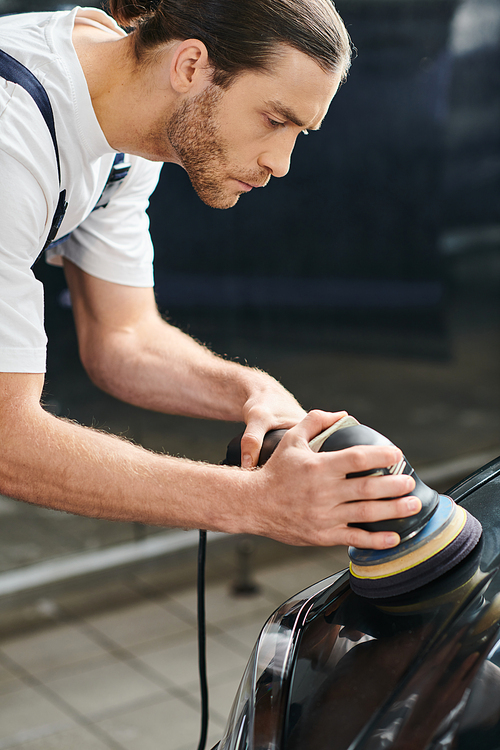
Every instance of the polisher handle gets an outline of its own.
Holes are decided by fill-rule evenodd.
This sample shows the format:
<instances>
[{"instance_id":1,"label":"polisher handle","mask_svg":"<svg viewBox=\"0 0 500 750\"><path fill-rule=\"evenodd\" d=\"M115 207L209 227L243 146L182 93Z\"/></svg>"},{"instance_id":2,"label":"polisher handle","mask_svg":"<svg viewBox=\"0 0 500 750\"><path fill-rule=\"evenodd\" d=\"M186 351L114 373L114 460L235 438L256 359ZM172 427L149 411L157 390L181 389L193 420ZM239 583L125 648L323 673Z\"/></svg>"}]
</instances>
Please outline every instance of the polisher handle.
<instances>
[{"instance_id":1,"label":"polisher handle","mask_svg":"<svg viewBox=\"0 0 500 750\"><path fill-rule=\"evenodd\" d=\"M264 465L271 455L287 431L287 429L278 429L269 431L265 436L258 461L258 466ZM309 446L314 452L318 452L329 436L335 431L345 426L360 425L352 416L346 416L317 436L310 441ZM231 440L227 448L226 456L222 465L241 466L241 440L244 433L242 432ZM385 439L387 444L391 444Z\"/></svg>"},{"instance_id":2,"label":"polisher handle","mask_svg":"<svg viewBox=\"0 0 500 750\"><path fill-rule=\"evenodd\" d=\"M279 429L270 431L265 435L258 462L258 466L264 465L271 455L287 431L286 429ZM226 456L222 464L233 466L241 466L241 439L244 433L242 432L231 440L227 448Z\"/></svg>"}]
</instances>

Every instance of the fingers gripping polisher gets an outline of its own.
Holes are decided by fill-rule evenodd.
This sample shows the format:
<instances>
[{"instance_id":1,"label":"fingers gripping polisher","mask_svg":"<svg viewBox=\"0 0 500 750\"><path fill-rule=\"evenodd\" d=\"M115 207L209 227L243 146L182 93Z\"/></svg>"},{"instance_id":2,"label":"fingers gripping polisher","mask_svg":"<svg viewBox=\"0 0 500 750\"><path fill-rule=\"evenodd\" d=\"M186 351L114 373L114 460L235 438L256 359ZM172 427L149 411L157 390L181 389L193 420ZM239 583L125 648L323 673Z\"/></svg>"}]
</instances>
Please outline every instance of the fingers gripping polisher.
<instances>
[{"instance_id":1,"label":"fingers gripping polisher","mask_svg":"<svg viewBox=\"0 0 500 750\"><path fill-rule=\"evenodd\" d=\"M439 494L421 481L404 456L397 465L364 472L348 474L347 477L374 476L401 474L411 475L417 483L414 491L406 494L419 497L423 506L419 513L411 517L374 522L350 524L369 531L393 531L399 534L401 541L396 547L384 550L349 548L351 588L360 595L370 598L385 598L399 595L420 587L439 577L463 560L476 545L481 536L482 528L478 520L450 498ZM393 445L387 438L367 426L359 424L353 417L347 416L337 422L310 442L309 446L314 452L335 451L358 445ZM273 430L266 435L258 464L263 465L268 459L287 430ZM240 436L230 443L225 463L236 465L240 463Z\"/></svg>"}]
</instances>

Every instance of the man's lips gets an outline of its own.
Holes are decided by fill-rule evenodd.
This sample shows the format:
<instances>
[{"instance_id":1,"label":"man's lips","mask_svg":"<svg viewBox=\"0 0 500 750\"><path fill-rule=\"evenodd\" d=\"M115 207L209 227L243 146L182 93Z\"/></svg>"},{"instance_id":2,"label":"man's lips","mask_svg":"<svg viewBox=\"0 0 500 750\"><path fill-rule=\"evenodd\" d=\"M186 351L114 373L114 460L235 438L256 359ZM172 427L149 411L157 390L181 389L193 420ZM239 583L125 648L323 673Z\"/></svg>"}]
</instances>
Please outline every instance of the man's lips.
<instances>
[{"instance_id":1,"label":"man's lips","mask_svg":"<svg viewBox=\"0 0 500 750\"><path fill-rule=\"evenodd\" d=\"M266 183L257 184L253 184L247 183L238 179L234 181L238 182L242 189L248 192L254 188L264 187Z\"/></svg>"}]
</instances>

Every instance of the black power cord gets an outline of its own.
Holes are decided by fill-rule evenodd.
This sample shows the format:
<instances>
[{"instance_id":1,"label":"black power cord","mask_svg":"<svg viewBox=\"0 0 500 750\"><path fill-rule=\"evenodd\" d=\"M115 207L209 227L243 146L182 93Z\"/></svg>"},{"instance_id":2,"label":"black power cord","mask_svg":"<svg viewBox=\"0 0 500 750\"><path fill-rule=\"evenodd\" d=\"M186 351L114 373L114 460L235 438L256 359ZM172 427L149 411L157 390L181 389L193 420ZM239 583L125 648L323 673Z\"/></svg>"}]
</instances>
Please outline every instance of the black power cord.
<instances>
[{"instance_id":1,"label":"black power cord","mask_svg":"<svg viewBox=\"0 0 500 750\"><path fill-rule=\"evenodd\" d=\"M207 532L200 529L199 536L198 562L197 597L198 637L198 653L199 669L201 704L201 726L198 750L205 750L207 738L209 718L209 706L207 676L206 661L206 624L205 601L205 576Z\"/></svg>"},{"instance_id":2,"label":"black power cord","mask_svg":"<svg viewBox=\"0 0 500 750\"><path fill-rule=\"evenodd\" d=\"M209 705L206 660L206 624L205 601L205 575L207 532L200 530L199 535L198 562L197 595L198 641L198 654L201 702L201 726L198 750L205 750L208 732L209 716ZM241 447L240 443L242 434L232 440L228 447L226 457L220 465L241 466ZM266 435L265 440L266 446L269 442L269 438L275 435L270 444L269 456L286 430L276 430ZM262 458L262 451L259 464Z\"/></svg>"}]
</instances>

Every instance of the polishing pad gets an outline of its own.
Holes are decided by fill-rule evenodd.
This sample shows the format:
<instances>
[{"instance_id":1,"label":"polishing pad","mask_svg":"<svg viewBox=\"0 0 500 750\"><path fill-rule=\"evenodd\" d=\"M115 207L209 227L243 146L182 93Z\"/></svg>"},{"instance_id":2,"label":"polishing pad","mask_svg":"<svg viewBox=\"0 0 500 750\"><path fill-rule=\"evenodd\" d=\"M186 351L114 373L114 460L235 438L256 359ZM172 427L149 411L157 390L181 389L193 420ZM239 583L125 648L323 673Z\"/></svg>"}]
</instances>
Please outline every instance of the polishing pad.
<instances>
[{"instance_id":1,"label":"polishing pad","mask_svg":"<svg viewBox=\"0 0 500 750\"><path fill-rule=\"evenodd\" d=\"M376 550L349 548L350 566L350 581L352 590L360 595L370 598L381 598L397 596L420 587L439 577L463 560L476 545L481 536L482 528L479 522L461 506L456 505L452 499L446 496L440 495L438 508L429 522L416 536L388 550Z\"/></svg>"}]
</instances>

